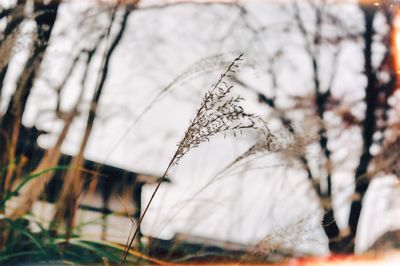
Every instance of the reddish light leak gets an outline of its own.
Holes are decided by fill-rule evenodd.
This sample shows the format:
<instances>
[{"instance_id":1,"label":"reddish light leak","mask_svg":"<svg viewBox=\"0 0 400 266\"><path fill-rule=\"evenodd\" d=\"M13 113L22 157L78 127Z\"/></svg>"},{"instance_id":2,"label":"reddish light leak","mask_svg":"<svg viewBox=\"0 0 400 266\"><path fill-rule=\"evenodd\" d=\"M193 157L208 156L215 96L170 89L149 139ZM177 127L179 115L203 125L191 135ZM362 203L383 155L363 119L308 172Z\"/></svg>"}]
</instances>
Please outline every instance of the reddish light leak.
<instances>
[{"instance_id":1,"label":"reddish light leak","mask_svg":"<svg viewBox=\"0 0 400 266\"><path fill-rule=\"evenodd\" d=\"M393 22L392 42L393 51L394 65L397 74L400 74L400 57L399 59L400 53L400 10L399 7L396 11L395 16Z\"/></svg>"},{"instance_id":2,"label":"reddish light leak","mask_svg":"<svg viewBox=\"0 0 400 266\"><path fill-rule=\"evenodd\" d=\"M282 265L291 266L371 266L375 265L384 266L395 266L400 265L400 252L396 252L392 251L394 252L390 252L379 254L371 254L348 256L336 255L338 256L332 256L325 258L307 258L296 260L294 260Z\"/></svg>"}]
</instances>

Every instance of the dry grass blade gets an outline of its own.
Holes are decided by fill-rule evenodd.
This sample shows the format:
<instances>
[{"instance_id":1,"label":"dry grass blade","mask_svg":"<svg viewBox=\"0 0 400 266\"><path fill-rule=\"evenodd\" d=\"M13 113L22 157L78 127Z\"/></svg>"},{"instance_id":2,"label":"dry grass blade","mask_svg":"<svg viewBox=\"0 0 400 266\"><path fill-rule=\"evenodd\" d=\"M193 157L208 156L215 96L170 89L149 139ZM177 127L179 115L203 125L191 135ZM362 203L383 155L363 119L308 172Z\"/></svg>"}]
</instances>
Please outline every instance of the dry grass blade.
<instances>
[{"instance_id":1,"label":"dry grass blade","mask_svg":"<svg viewBox=\"0 0 400 266\"><path fill-rule=\"evenodd\" d=\"M315 125L306 122L305 125L300 126L293 124L286 128L284 128L275 132L272 132L267 128L254 145L252 145L249 149L239 156L217 174L218 177L235 167L241 162L251 157L252 158L256 155L260 155L262 156L266 154L277 153L281 154L286 157L286 161L290 161L293 159L305 154L306 147L310 144L318 140L318 134L311 131L310 128ZM315 121L312 121L313 124Z\"/></svg>"},{"instance_id":2,"label":"dry grass blade","mask_svg":"<svg viewBox=\"0 0 400 266\"><path fill-rule=\"evenodd\" d=\"M221 69L225 64L229 63L226 58L225 59L226 54L218 54L200 60L196 62L187 69L181 74L175 78L155 96L137 116L130 124L121 137L116 141L108 155L105 160L110 156L121 143L123 139L124 139L129 135L131 131L136 125L152 108L158 101L169 92L170 92L175 88L180 86L188 82L188 81L204 74L213 72L213 71Z\"/></svg>"},{"instance_id":3,"label":"dry grass blade","mask_svg":"<svg viewBox=\"0 0 400 266\"><path fill-rule=\"evenodd\" d=\"M205 95L195 117L191 122L182 139L179 143L176 151L169 163L162 177L153 192L140 218L135 232L128 245L121 263L123 265L138 233L141 224L152 202L160 187L162 182L166 177L171 167L177 164L183 156L192 149L196 147L203 142L209 141L211 137L217 134L231 132L235 135L245 129L256 129L258 130L267 128L265 123L259 116L245 112L243 108L240 104L243 99L239 96L235 97L231 96L231 91L233 87L226 83L226 79L230 78L235 73L238 68L238 63L242 61L243 53L235 58L218 80Z\"/></svg>"},{"instance_id":4,"label":"dry grass blade","mask_svg":"<svg viewBox=\"0 0 400 266\"><path fill-rule=\"evenodd\" d=\"M216 70L223 68L225 64L229 63L224 56L226 54L217 54L200 60L196 62L175 78L157 94L145 108L138 115L133 122L131 126L134 126L162 97L169 92L175 87L179 87L187 82L192 79L202 75L202 74L209 73Z\"/></svg>"}]
</instances>

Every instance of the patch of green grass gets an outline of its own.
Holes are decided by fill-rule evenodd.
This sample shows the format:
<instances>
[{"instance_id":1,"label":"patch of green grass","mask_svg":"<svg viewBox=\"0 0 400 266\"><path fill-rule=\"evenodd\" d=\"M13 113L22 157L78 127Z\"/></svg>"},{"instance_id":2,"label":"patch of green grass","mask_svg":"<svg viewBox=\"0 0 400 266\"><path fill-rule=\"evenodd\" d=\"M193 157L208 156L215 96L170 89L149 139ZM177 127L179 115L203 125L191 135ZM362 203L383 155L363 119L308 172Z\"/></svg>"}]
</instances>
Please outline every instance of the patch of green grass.
<instances>
[{"instance_id":1,"label":"patch of green grass","mask_svg":"<svg viewBox=\"0 0 400 266\"><path fill-rule=\"evenodd\" d=\"M79 234L79 230L82 225L78 225L70 231L74 233L68 237L53 227L46 228L44 224L33 216L29 214L16 218L10 218L3 214L0 217L0 231L3 245L0 249L0 265L20 265L29 264L52 265L57 262L58 263L72 265L114 264L119 264L124 254L124 247L107 241L97 241L81 238ZM39 178L46 173L52 171L64 170L67 166L57 166L38 173L32 174L22 179L23 181L13 190L7 193L0 204L5 207L7 202L17 195L24 186L34 179ZM147 259L130 253L128 260L129 263L139 264Z\"/></svg>"},{"instance_id":2,"label":"patch of green grass","mask_svg":"<svg viewBox=\"0 0 400 266\"><path fill-rule=\"evenodd\" d=\"M6 241L4 249L0 253L0 264L4 265L30 263L46 263L50 264L55 261L60 261L68 263L77 264L109 263L114 264L119 263L124 250L115 245L110 244L104 241L93 241L82 239L75 235L67 241L63 235L58 235L44 228L40 223L32 221L29 217L24 217L13 220L2 216L0 220L3 224L6 234ZM34 222L40 230L32 231L30 224Z\"/></svg>"}]
</instances>

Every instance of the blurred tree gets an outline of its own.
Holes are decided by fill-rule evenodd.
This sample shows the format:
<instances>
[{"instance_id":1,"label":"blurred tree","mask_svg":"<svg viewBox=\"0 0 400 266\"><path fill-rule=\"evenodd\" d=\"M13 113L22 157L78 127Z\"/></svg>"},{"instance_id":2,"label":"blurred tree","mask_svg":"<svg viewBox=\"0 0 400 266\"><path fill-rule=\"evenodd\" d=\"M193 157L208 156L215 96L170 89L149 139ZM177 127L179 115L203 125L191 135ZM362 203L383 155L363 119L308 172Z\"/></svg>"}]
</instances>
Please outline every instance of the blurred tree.
<instances>
[{"instance_id":1,"label":"blurred tree","mask_svg":"<svg viewBox=\"0 0 400 266\"><path fill-rule=\"evenodd\" d=\"M10 191L14 176L18 163L18 157L16 153L18 140L22 125L21 121L32 86L39 71L51 34L55 22L60 1L56 0L54 1L34 1L34 20L36 24L36 28L35 37L29 50L29 56L21 73L14 93L9 102L7 110L2 116L0 122L0 129L1 133L0 144L0 159L2 172L2 176L0 186L0 199L2 199L5 193ZM22 0L17 2L15 6L8 9L8 14L5 18L7 22L3 35L3 39L1 44L1 54L6 54L5 59L10 59L14 46L6 44L16 42L21 24L25 18L23 11L26 7L28 1ZM6 75L9 62L3 61L1 72L1 84ZM4 212L4 206L1 206L1 212Z\"/></svg>"},{"instance_id":2,"label":"blurred tree","mask_svg":"<svg viewBox=\"0 0 400 266\"><path fill-rule=\"evenodd\" d=\"M360 8L364 23L363 33L346 24L340 13L334 10L333 5L328 1L297 1L290 4L288 9L292 14L304 43L304 48L309 60L312 71L312 90L301 92L293 96L281 89L277 81L278 70L274 69L274 65L280 60L285 52L285 48L278 51L271 59L270 74L273 80L273 95L267 95L252 88L258 95L259 101L267 105L280 120L283 125L289 126L294 122L304 123L293 114L303 113L302 118L315 117L322 122L318 130L319 139L318 144L321 155L317 168L304 153L298 156L308 176L310 182L324 212L323 216L322 225L329 242L329 250L335 253L353 253L355 249L355 241L360 219L364 199L372 179L384 170L377 163L376 158L383 157L372 151L373 148L383 150L393 142L388 133L391 129L388 120L388 113L391 109L389 102L390 97L394 94L396 81L395 57L392 44L393 32L393 5L386 3L379 4L367 2L360 2ZM338 163L332 158L339 149L330 143L338 141L346 132L354 132L354 129L358 130L362 145L359 149L357 165L353 170L354 176L354 191L350 198L350 209L346 227L341 228L335 218L335 214L333 185L335 172L345 169L344 163ZM352 106L345 102L346 94L340 98L333 88L340 68L344 67L339 60L341 49L347 42L362 43L364 60L363 73L366 80L364 91L365 95L361 100L363 115L353 108L360 104L360 100L354 101ZM382 32L382 27L376 28L378 16L386 18L387 30ZM330 75L326 69L327 62L323 52L331 51ZM278 101L282 101L282 95L292 103L290 107L282 108ZM381 55L373 48L383 44L385 52ZM340 124L330 125L332 117L342 120ZM241 85L246 86L245 81L237 80ZM305 15L311 13L311 19ZM349 149L347 156L351 158Z\"/></svg>"},{"instance_id":3,"label":"blurred tree","mask_svg":"<svg viewBox=\"0 0 400 266\"><path fill-rule=\"evenodd\" d=\"M71 230L74 213L70 213L76 206L75 202L78 198L84 182L80 177L80 173L83 163L83 154L92 130L97 108L108 73L111 58L125 31L129 15L135 7L137 1L131 1L125 4L117 3L111 3L104 5L95 4L93 10L87 11L78 23L82 27L77 30L82 36L81 41L74 48L71 66L62 79L61 83L55 90L57 94L57 103L55 114L65 124L53 148L47 150L44 156L40 151L35 155L35 149L26 149L27 145L35 146L41 131L27 128L21 122L26 110L27 102L35 83L40 75L42 62L53 36L52 32L57 20L58 10L63 3L59 0L38 0L32 1L34 9L30 10L30 1L18 0L15 4L1 10L0 17L5 23L1 38L0 52L1 56L0 83L1 86L9 70L8 66L21 45L18 41L23 38L26 46L21 48L28 52L28 56L17 79L16 88L8 102L6 111L0 117L0 168L2 169L0 183L0 213L5 214L5 198L15 186L22 172L26 174L26 168L27 160L37 162L33 169L30 161L28 171L40 172L58 165L61 155L61 147L68 133L73 121L78 115L84 92L87 91L87 82L89 69L92 65L92 60L95 54L102 56L102 63L98 73L98 77L86 124L86 128L79 152L71 164L65 179L66 185L61 197L57 212L54 219L59 222L66 220L67 229ZM77 99L75 104L70 111L62 110L60 104L63 89L77 67L83 61L85 66L81 82L80 94ZM46 185L52 175L48 173L39 178L32 181L27 185L27 192L23 195L21 207L13 214L19 216L29 211L34 201L43 194ZM97 14L106 14L109 19L109 24L106 28L97 27L90 12ZM29 36L25 36L24 27L33 21L36 29ZM105 44L105 48L97 49L101 44Z\"/></svg>"},{"instance_id":4,"label":"blurred tree","mask_svg":"<svg viewBox=\"0 0 400 266\"><path fill-rule=\"evenodd\" d=\"M390 10L390 5L382 4L379 8L371 3L361 3L360 8L363 18L363 31L346 24L340 13L330 1L300 1L284 5L291 15L295 26L281 30L301 38L308 59L301 64L309 65L312 73L312 87L296 94L286 93L280 86L276 67L283 57L287 47L282 47L269 58L269 74L272 79L272 95L257 92L259 101L267 105L286 127L297 120L296 113L302 113L304 118L315 117L324 123L318 129L319 141L309 146L317 146L322 155L317 166L305 155L298 157L324 212L322 226L329 240L329 247L332 252L343 253L354 252L356 235L363 206L363 200L373 177L386 170L379 166L376 159L381 159L383 153L372 153L373 146L383 151L397 140L389 137L394 130L388 121L390 109L389 99L394 93L396 77L395 60L391 44L393 14ZM54 25L56 24L59 6L64 3L59 0L37 0L33 1L19 0L13 5L0 10L0 19L5 22L0 39L0 95L6 102L6 108L0 119L0 169L2 169L0 184L0 202L16 183L18 175L26 162L19 149L19 144L24 141L26 131L21 121L32 89L40 73L42 63L52 38ZM57 165L61 154L61 146L73 121L80 113L79 107L87 87L89 68L96 64L93 59L97 55L101 60L94 91L85 123L85 130L78 154L71 164L71 171L67 174L55 220L59 221L66 218L66 223L70 228L82 184L78 167L82 164L83 154L91 134L98 104L109 72L110 61L124 34L129 16L137 7L137 1L128 1L128 5L120 5L118 0L117 4L104 5L100 8L89 10L78 24L78 44L73 49L70 65L66 67L66 73L54 90L58 97L54 115L63 122L63 127L54 147L46 151L35 170L39 171ZM355 130L359 133L362 144L357 155L357 164L353 171L354 190L350 202L351 207L346 227L340 228L335 218L333 182L335 173L344 167L332 158L338 148L329 144L339 139L340 135ZM359 43L363 46L364 65L362 74L366 80L364 89L365 97L347 102L333 90L341 65L340 58L341 50L348 42ZM17 79L16 88L8 102L4 95L3 86L16 45L22 34L23 22L34 22L35 28L28 51L28 56ZM80 83L80 92L71 109L66 111L61 108L61 96L67 82L81 63L84 65ZM28 211L32 203L43 191L50 174L31 183L28 191L32 192L23 199L22 213ZM246 11L246 6L233 3L232 6L239 11L238 20L233 23L229 33L242 21L244 26L254 34L258 34L260 30L267 31L268 27L254 28L246 19L250 12ZM385 17L389 29L382 34L375 25L377 15ZM321 51L331 51L331 74L326 68ZM374 44L384 45L385 51L376 64L373 57L378 53L374 51ZM100 14L106 15L108 24L102 28L95 24L99 21L90 20ZM177 3L148 6L143 9L159 9L184 3ZM340 125L331 126L328 116L340 119ZM280 103L283 96L287 102L293 103L290 107L283 107ZM35 143L41 131L35 131L30 140ZM305 18L311 9L312 25ZM248 85L238 77L237 82L244 86ZM4 213L4 206L0 204L0 214ZM29 7L32 1L34 10ZM30 153L31 158L36 156Z\"/></svg>"}]
</instances>

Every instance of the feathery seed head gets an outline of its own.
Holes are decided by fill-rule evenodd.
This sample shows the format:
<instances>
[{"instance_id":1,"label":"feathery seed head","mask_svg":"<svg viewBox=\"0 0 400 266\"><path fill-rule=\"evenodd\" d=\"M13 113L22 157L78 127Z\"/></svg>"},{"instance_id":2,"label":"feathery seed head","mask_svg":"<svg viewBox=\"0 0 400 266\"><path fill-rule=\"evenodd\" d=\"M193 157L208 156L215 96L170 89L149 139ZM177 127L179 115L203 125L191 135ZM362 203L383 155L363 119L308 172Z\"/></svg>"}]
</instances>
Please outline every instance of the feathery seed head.
<instances>
[{"instance_id":1,"label":"feathery seed head","mask_svg":"<svg viewBox=\"0 0 400 266\"><path fill-rule=\"evenodd\" d=\"M241 105L243 98L239 96L232 96L231 93L233 86L229 84L225 81L234 74L238 68L238 64L242 59L243 54L234 59L225 72L221 75L219 79L205 95L195 117L191 122L183 138L179 144L177 151L174 157L173 164L177 164L180 159L190 150L196 147L201 143L209 140L213 136L219 133L227 133L231 132L235 135L246 129L265 129L266 125L259 116L246 112Z\"/></svg>"}]
</instances>

